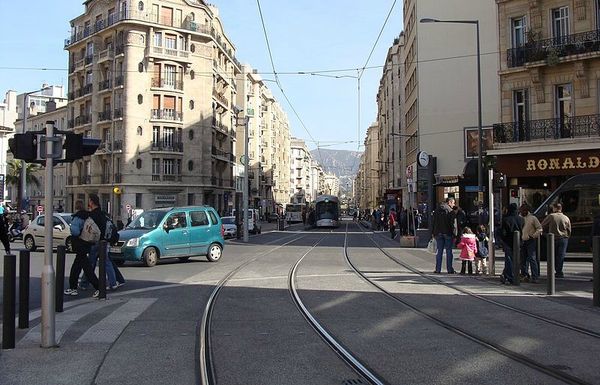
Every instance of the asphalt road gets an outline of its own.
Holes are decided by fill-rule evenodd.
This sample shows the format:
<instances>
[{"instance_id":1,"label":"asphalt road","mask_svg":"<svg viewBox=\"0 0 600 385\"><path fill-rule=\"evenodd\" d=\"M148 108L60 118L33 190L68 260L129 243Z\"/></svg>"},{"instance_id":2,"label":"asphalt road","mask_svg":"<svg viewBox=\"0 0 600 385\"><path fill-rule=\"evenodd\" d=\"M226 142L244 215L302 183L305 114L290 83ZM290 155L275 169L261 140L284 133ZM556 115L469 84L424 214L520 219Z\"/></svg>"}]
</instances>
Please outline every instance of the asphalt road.
<instances>
[{"instance_id":1,"label":"asphalt road","mask_svg":"<svg viewBox=\"0 0 600 385\"><path fill-rule=\"evenodd\" d=\"M469 384L509 384L600 383L596 360L600 352L600 313L589 301L591 263L568 263L567 280L558 282L559 296L546 297L543 285L503 286L494 278L431 274L434 258L424 250L401 248L385 234L366 232L354 223L344 221L339 229L303 231L298 224L284 232L267 232L251 237L249 244L228 240L223 257L218 263L207 262L205 258L194 258L187 262L167 261L151 269L132 263L121 268L128 284L114 292L108 292L108 301L92 300L90 291L66 298L65 313L57 315L58 349L39 348L39 280L44 254L32 253L32 328L17 331L17 349L0 351L0 384L147 384L200 384L204 367L210 372L208 384ZM319 328L340 345L333 349ZM301 304L294 302L294 288ZM341 358L348 353L354 361ZM318 326L307 322L312 318Z\"/></svg>"}]
</instances>

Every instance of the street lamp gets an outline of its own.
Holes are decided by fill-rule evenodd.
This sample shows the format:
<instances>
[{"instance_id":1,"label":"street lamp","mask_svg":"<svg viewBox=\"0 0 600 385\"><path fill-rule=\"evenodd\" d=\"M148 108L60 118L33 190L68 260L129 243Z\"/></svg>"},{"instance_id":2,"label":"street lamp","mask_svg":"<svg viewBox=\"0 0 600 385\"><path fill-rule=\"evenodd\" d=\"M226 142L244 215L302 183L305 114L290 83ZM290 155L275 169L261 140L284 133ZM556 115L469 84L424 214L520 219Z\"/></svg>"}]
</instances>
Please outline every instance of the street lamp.
<instances>
[{"instance_id":1,"label":"street lamp","mask_svg":"<svg viewBox=\"0 0 600 385\"><path fill-rule=\"evenodd\" d=\"M478 175L478 200L481 201L480 197L483 191L482 170L483 135L482 122L482 99L481 95L482 91L481 78L481 66L480 43L479 20L441 20L430 18L422 18L419 23L442 23L465 24L472 24L476 26L477 48L477 66L478 100Z\"/></svg>"}]
</instances>

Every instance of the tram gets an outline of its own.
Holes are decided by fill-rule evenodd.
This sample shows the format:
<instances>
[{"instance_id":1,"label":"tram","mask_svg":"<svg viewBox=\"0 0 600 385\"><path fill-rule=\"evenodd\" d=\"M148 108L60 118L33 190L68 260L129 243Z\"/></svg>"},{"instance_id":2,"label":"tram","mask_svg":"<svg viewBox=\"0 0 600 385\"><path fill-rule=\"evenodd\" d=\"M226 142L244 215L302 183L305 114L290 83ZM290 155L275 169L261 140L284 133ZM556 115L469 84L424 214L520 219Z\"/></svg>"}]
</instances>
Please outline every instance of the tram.
<instances>
[{"instance_id":1,"label":"tram","mask_svg":"<svg viewBox=\"0 0 600 385\"><path fill-rule=\"evenodd\" d=\"M315 223L317 228L322 227L339 227L339 214L340 208L339 201L337 197L332 195L322 195L318 196L315 202Z\"/></svg>"}]
</instances>

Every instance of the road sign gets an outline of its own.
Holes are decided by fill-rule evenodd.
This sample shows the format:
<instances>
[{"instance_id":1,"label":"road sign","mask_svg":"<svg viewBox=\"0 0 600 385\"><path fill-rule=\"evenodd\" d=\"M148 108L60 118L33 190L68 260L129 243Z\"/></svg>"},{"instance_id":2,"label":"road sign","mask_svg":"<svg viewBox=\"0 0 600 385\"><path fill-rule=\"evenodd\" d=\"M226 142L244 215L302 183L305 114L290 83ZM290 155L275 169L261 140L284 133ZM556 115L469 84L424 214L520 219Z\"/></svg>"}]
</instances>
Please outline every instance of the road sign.
<instances>
[{"instance_id":1,"label":"road sign","mask_svg":"<svg viewBox=\"0 0 600 385\"><path fill-rule=\"evenodd\" d=\"M242 165L246 165L248 162L248 157L246 155L242 155L240 158L240 162Z\"/></svg>"},{"instance_id":2,"label":"road sign","mask_svg":"<svg viewBox=\"0 0 600 385\"><path fill-rule=\"evenodd\" d=\"M44 207L43 205L39 205L36 207L36 211L40 214L44 212Z\"/></svg>"}]
</instances>

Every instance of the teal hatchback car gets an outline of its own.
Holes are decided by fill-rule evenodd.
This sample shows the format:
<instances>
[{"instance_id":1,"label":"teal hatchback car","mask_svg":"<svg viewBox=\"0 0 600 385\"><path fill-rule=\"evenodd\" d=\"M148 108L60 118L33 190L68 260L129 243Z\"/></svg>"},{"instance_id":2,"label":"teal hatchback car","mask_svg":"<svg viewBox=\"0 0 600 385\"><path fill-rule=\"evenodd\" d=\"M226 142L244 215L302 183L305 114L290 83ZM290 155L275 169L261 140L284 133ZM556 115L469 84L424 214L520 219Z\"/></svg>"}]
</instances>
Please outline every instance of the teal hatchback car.
<instances>
[{"instance_id":1,"label":"teal hatchback car","mask_svg":"<svg viewBox=\"0 0 600 385\"><path fill-rule=\"evenodd\" d=\"M127 261L142 261L146 266L153 267L160 259L175 258L185 260L195 256L206 256L209 261L214 262L221 258L224 244L223 227L220 218L215 209L209 206L192 206L149 210L144 212L125 228L119 232L119 242L110 248L110 257L117 263Z\"/></svg>"}]
</instances>

